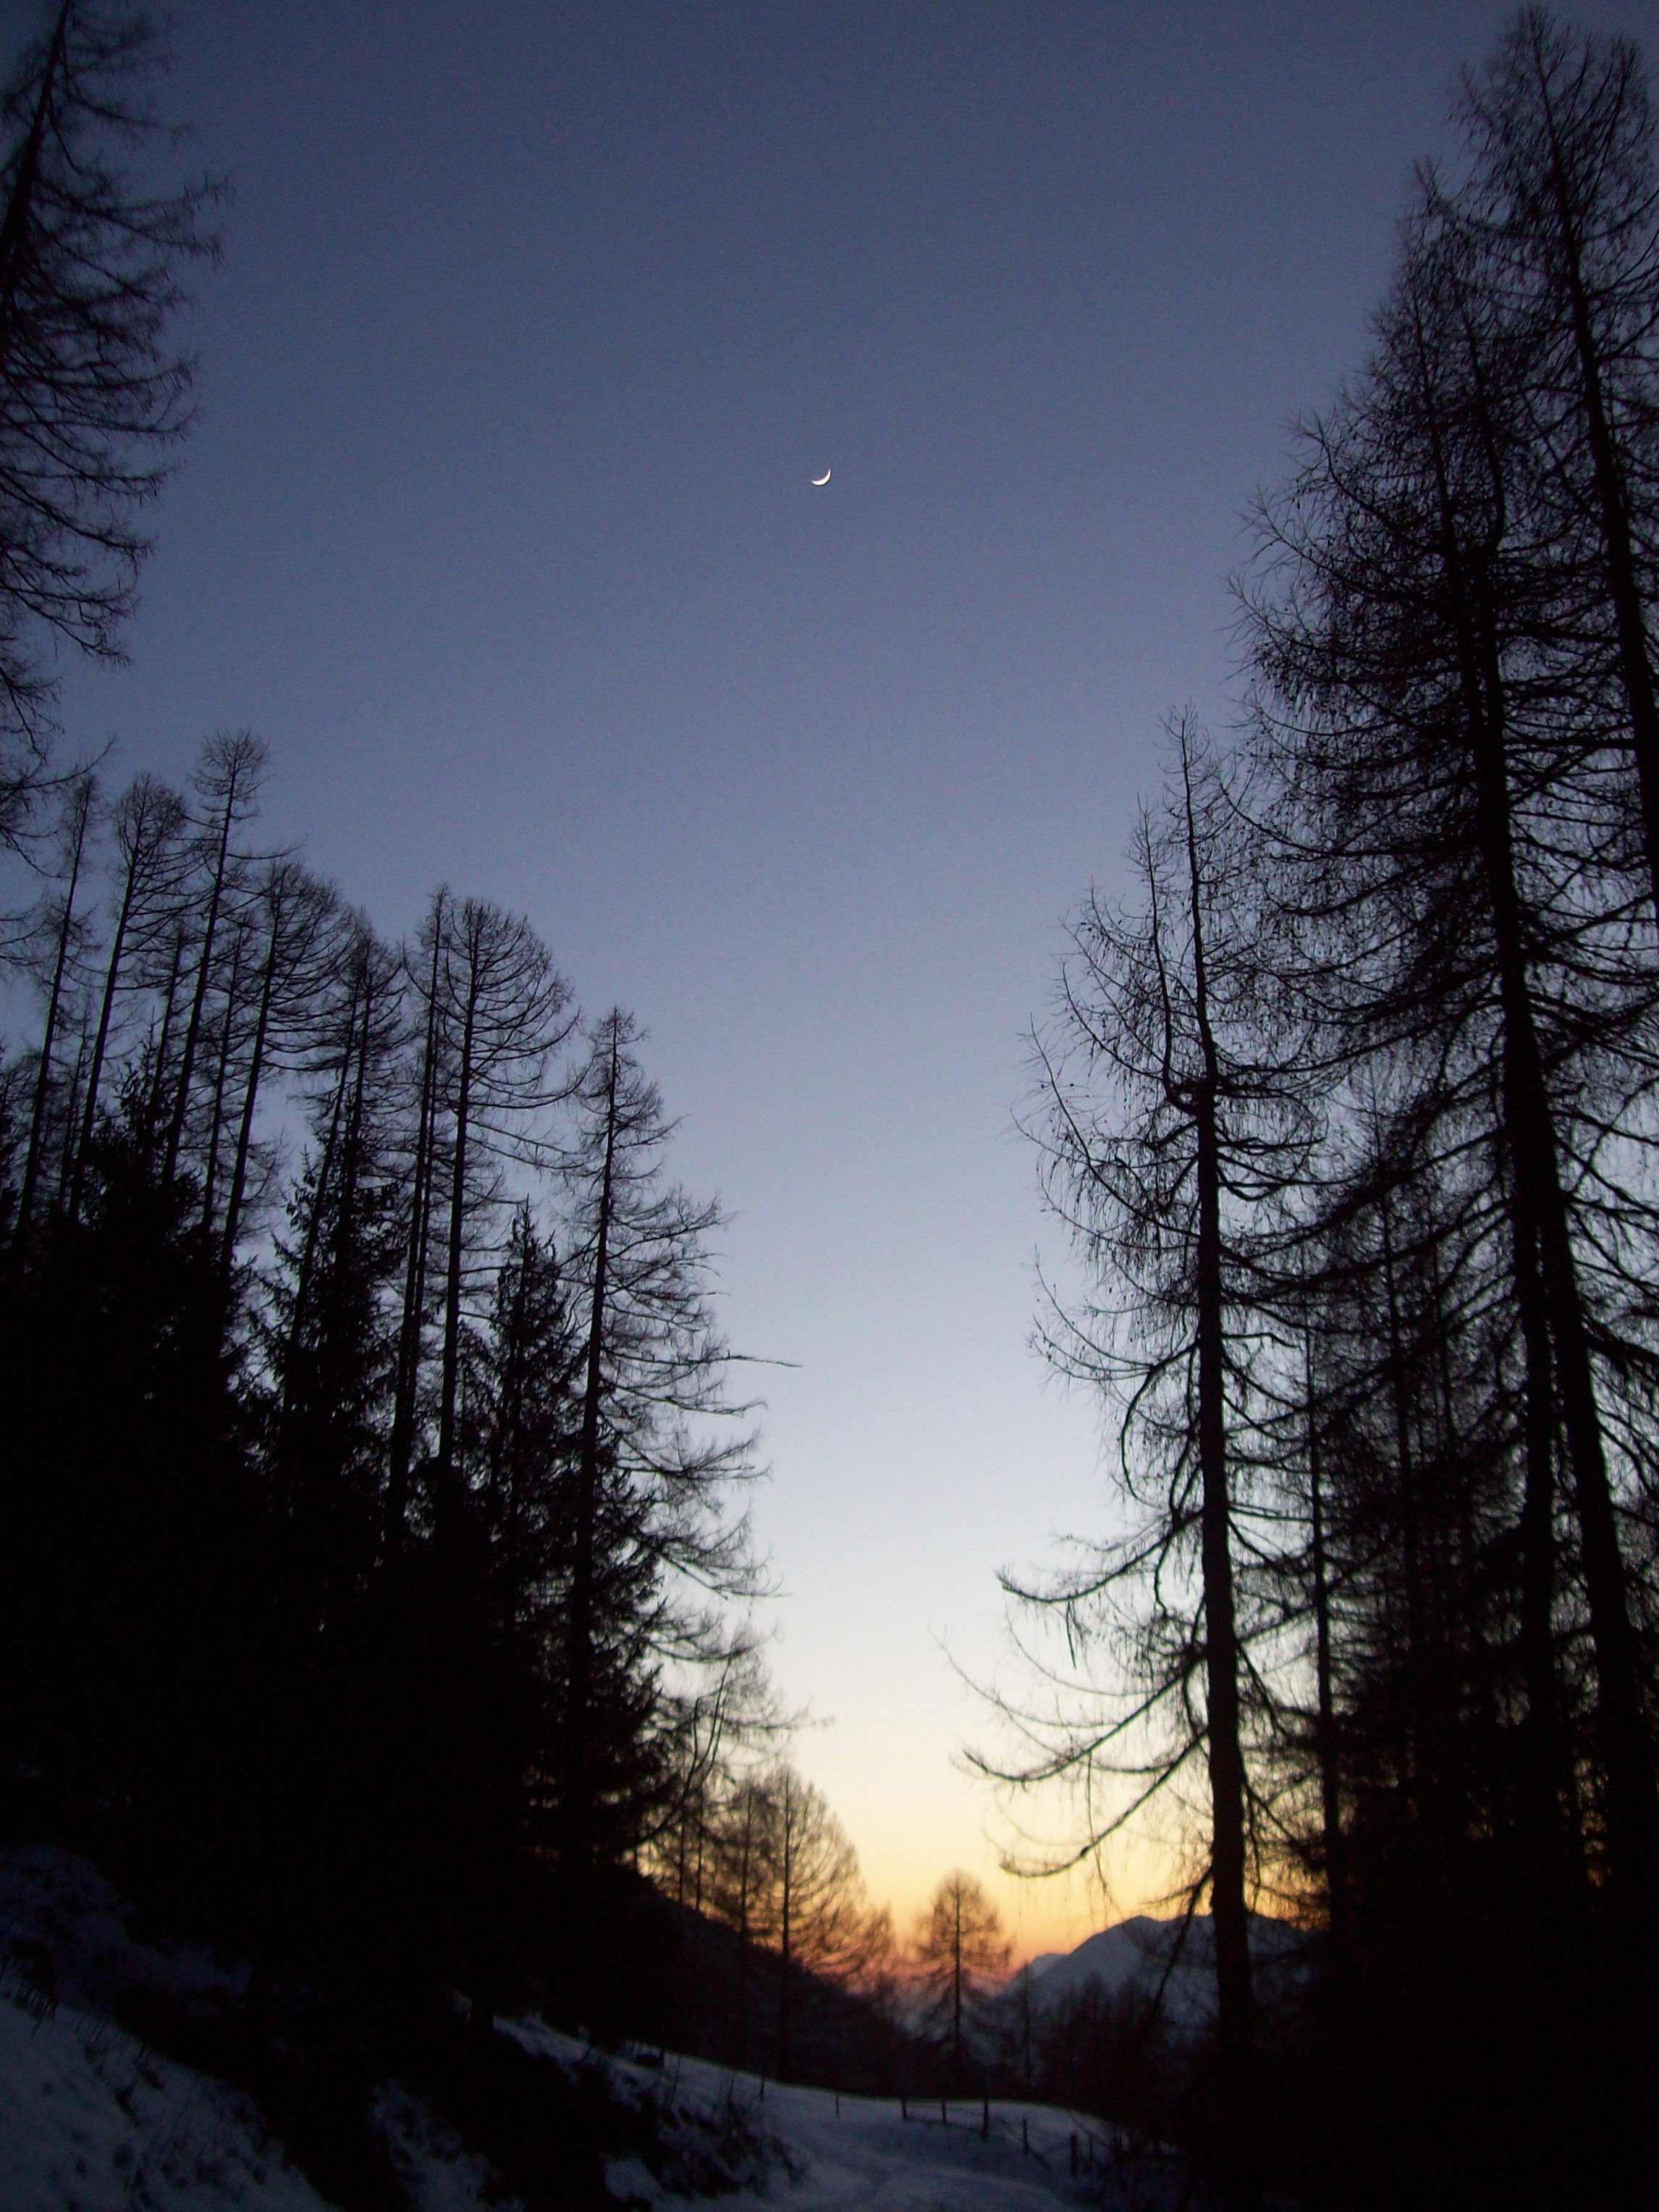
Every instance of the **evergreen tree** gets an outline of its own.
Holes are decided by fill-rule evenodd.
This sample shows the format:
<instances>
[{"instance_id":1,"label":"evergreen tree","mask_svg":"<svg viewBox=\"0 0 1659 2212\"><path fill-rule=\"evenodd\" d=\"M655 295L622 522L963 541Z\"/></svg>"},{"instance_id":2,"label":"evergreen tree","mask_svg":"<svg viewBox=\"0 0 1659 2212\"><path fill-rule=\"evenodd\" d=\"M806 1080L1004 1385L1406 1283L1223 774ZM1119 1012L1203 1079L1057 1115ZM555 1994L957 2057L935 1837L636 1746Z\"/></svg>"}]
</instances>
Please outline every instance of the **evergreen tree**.
<instances>
[{"instance_id":1,"label":"evergreen tree","mask_svg":"<svg viewBox=\"0 0 1659 2212\"><path fill-rule=\"evenodd\" d=\"M1314 1138L1304 1026L1285 1017L1267 954L1239 798L1185 720L1174 725L1174 778L1163 807L1142 816L1135 854L1141 902L1120 913L1091 901L1076 928L1055 1024L1038 1043L1046 1192L1089 1266L1090 1288L1072 1309L1057 1308L1046 1346L1063 1370L1110 1392L1120 1411L1120 1488L1140 1511L1129 1535L1047 1588L1008 1584L1019 1599L1060 1613L1073 1650L1121 1634L1135 1655L1134 1680L1115 1718L1067 1699L1035 1729L1044 1750L1001 1777L1024 1784L1072 1776L1089 1792L1091 1849L1202 1753L1209 1779L1205 1873L1215 1916L1220 2073L1216 2155L1230 2203L1257 2201L1255 2013L1248 1937L1251 1812L1249 1737L1272 1718L1267 1672L1250 1650L1279 1630L1261 1573L1278 1558L1277 1514L1257 1478L1258 1430L1272 1400L1273 1318L1296 1242L1287 1201L1309 1164ZM1096 1784L1115 1772L1136 1782L1131 1805L1097 1808Z\"/></svg>"},{"instance_id":2,"label":"evergreen tree","mask_svg":"<svg viewBox=\"0 0 1659 2212\"><path fill-rule=\"evenodd\" d=\"M117 658L148 543L138 521L171 471L191 417L191 362L173 343L188 264L217 252L210 217L221 188L204 179L160 192L127 165L165 134L148 96L166 58L164 44L141 13L88 0L62 0L42 33L25 49L0 100L5 151L0 161L0 840L14 843L27 832L33 797L46 774L54 674L40 647L60 641L101 659Z\"/></svg>"},{"instance_id":3,"label":"evergreen tree","mask_svg":"<svg viewBox=\"0 0 1659 2212\"><path fill-rule=\"evenodd\" d=\"M641 1791L659 1787L648 1721L658 1708L657 1668L725 1664L735 1645L709 1595L741 1599L757 1587L744 1522L726 1517L728 1489L749 1472L747 1434L720 1434L744 1413L725 1394L730 1356L714 1326L708 1293L708 1237L720 1218L716 1206L695 1203L665 1179L664 1154L673 1129L637 1059L638 1030L614 1011L590 1030L588 1055L573 1091L576 1128L561 1171L569 1211L568 1259L580 1332L580 1418L574 1446L573 1553L565 1642L565 1717L561 1754L564 1859L576 1880L618 1862L637 1821Z\"/></svg>"},{"instance_id":4,"label":"evergreen tree","mask_svg":"<svg viewBox=\"0 0 1659 2212\"><path fill-rule=\"evenodd\" d=\"M918 1915L914 1945L915 1966L925 2001L925 2018L945 2060L945 2075L951 2094L962 2096L968 2086L981 2014L1006 1972L1008 1952L995 1906L974 1877L957 1869L940 1881L929 1905Z\"/></svg>"}]
</instances>

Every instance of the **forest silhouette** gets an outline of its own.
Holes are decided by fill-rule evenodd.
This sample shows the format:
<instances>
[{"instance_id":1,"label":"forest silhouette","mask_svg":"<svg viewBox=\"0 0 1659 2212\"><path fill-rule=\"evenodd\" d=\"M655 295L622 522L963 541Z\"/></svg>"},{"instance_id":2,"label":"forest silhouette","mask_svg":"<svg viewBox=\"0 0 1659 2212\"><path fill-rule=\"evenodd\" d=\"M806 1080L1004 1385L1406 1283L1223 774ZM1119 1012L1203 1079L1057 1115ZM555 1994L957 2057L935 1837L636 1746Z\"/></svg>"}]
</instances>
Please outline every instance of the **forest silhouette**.
<instances>
[{"instance_id":1,"label":"forest silhouette","mask_svg":"<svg viewBox=\"0 0 1659 2212\"><path fill-rule=\"evenodd\" d=\"M530 920L444 885L403 943L259 829L267 747L246 731L210 736L186 786L79 759L58 722L62 656L119 657L155 500L190 427L192 364L176 340L191 267L216 253L221 183L141 184L170 144L148 106L161 49L137 15L67 0L20 61L5 100L0 222L0 836L27 890L1 946L21 1019L0 1070L0 1801L9 1830L86 1849L151 1905L246 1955L250 2018L269 2024L319 1978L369 2018L438 2020L458 1996L479 2048L509 2011L884 2095L1052 2095L1182 2154L1191 2189L1229 2206L1639 2203L1654 2170L1659 1649L1659 177L1642 58L1528 9L1459 91L1455 162L1418 174L1364 356L1258 506L1237 602L1243 692L1224 740L1172 716L1164 789L1141 809L1127 898L1079 910L1023 1115L1081 1267L1039 1323L1054 1364L1110 1407L1123 1538L1009 1585L1038 1663L1009 1749L978 1759L1005 1786L1076 1794L1079 1860L1164 1793L1189 1811L1188 1913L1213 1986L1212 2018L1183 2027L1141 1992L1037 2003L971 1876L947 1875L904 1950L825 1800L796 1770L754 1618L769 1582L746 1522L756 1405L714 1312L718 1205L683 1189L643 1030L621 1008L587 1015ZM1263 1995L1253 1912L1298 1926L1294 2000Z\"/></svg>"}]
</instances>

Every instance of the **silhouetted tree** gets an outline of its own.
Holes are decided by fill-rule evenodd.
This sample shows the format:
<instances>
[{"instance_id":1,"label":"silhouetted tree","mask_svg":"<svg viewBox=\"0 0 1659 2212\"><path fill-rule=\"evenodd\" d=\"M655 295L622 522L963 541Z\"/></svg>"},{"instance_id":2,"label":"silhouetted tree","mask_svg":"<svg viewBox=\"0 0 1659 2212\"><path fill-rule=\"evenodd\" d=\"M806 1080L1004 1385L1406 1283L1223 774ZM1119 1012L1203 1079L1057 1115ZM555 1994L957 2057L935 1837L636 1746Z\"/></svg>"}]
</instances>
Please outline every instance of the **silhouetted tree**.
<instances>
[{"instance_id":1,"label":"silhouetted tree","mask_svg":"<svg viewBox=\"0 0 1659 2212\"><path fill-rule=\"evenodd\" d=\"M268 760L267 748L249 732L216 733L205 744L192 783L202 811L197 824L197 866L200 881L191 885L193 903L201 901L202 916L188 1014L164 1150L164 1176L170 1183L177 1174L191 1105L198 1051L202 1042L210 991L214 985L220 927L246 858L233 846L234 833L254 812Z\"/></svg>"},{"instance_id":2,"label":"silhouetted tree","mask_svg":"<svg viewBox=\"0 0 1659 2212\"><path fill-rule=\"evenodd\" d=\"M388 1552L397 1549L405 1533L414 1456L428 1307L430 1243L436 1170L436 1124L445 1036L440 1018L439 981L450 894L442 885L434 893L413 957L406 955L407 975L418 995L420 1048L414 1071L415 1105L403 1290L387 1496L386 1542Z\"/></svg>"},{"instance_id":3,"label":"silhouetted tree","mask_svg":"<svg viewBox=\"0 0 1659 2212\"><path fill-rule=\"evenodd\" d=\"M328 1041L319 1034L319 1012L343 970L348 997L356 986L374 938L360 918L348 922L341 942L339 902L332 890L313 877L290 855L277 855L263 864L251 893L247 925L255 933L252 1018L221 1240L222 1271L228 1280L235 1263L254 1157L255 1134L263 1087L275 1067L301 1071L313 1065ZM382 1033L396 1001L392 985L383 978L377 987L363 1049L377 1023ZM390 1081L392 1055L382 1034L379 1048L378 1078Z\"/></svg>"},{"instance_id":4,"label":"silhouetted tree","mask_svg":"<svg viewBox=\"0 0 1659 2212\"><path fill-rule=\"evenodd\" d=\"M51 968L22 1180L16 1215L16 1235L26 1240L32 1223L38 1182L44 1158L53 1084L54 1053L66 985L70 979L71 957L82 925L75 904L96 803L96 783L91 776L81 776L70 789L61 825L66 884L61 900L53 902Z\"/></svg>"},{"instance_id":5,"label":"silhouetted tree","mask_svg":"<svg viewBox=\"0 0 1659 2212\"><path fill-rule=\"evenodd\" d=\"M1659 690L1651 631L1655 554L1659 542L1659 374L1651 343L1659 307L1659 195L1650 99L1638 52L1629 40L1577 34L1539 7L1519 13L1483 73L1465 73L1458 112L1473 162L1457 191L1437 198L1437 210L1472 252L1474 282L1522 362L1512 397L1525 412L1522 465L1562 599L1550 646L1573 657L1577 708L1593 719L1595 744L1615 743L1632 769L1630 821L1659 914Z\"/></svg>"},{"instance_id":6,"label":"silhouetted tree","mask_svg":"<svg viewBox=\"0 0 1659 2212\"><path fill-rule=\"evenodd\" d=\"M725 1664L735 1644L708 1594L740 1599L757 1587L744 1522L726 1517L730 1486L749 1472L747 1432L723 1435L744 1412L725 1395L731 1356L715 1328L708 1294L708 1237L720 1218L717 1206L695 1203L665 1178L664 1153L673 1129L637 1059L638 1031L627 1016L615 1011L590 1029L588 1054L572 1093L576 1127L561 1170L568 1208L568 1259L581 1324L580 1406L574 1460L574 1548L566 1638L567 1722L562 1754L566 1863L574 1869L614 1862L621 1838L616 1818L633 1797L638 1734L605 1740L597 1717L644 1664Z\"/></svg>"},{"instance_id":7,"label":"silhouetted tree","mask_svg":"<svg viewBox=\"0 0 1659 2212\"><path fill-rule=\"evenodd\" d=\"M6 149L0 171L0 839L16 841L47 765L46 740L54 686L39 641L60 641L100 658L117 658L148 543L137 519L166 481L189 422L192 364L173 343L188 264L217 252L210 217L221 188L205 180L159 191L127 165L167 135L149 106L149 90L166 60L164 44L137 9L64 0L18 61L0 104Z\"/></svg>"},{"instance_id":8,"label":"silhouetted tree","mask_svg":"<svg viewBox=\"0 0 1659 2212\"><path fill-rule=\"evenodd\" d=\"M488 1170L526 1145L531 1117L545 1112L560 1093L549 1063L574 1024L566 1013L569 989L527 923L482 901L470 900L438 907L437 1018L445 1038L449 1173L437 1453L439 1483L453 1474L461 1357L462 1304L469 1233L474 1217L495 1195Z\"/></svg>"},{"instance_id":9,"label":"silhouetted tree","mask_svg":"<svg viewBox=\"0 0 1659 2212\"><path fill-rule=\"evenodd\" d=\"M744 1937L769 1949L775 1956L774 2070L780 2080L790 2080L795 2057L798 2007L811 1980L845 1983L856 1980L879 1954L889 1930L884 1918L872 1913L865 1898L856 1853L822 1794L784 1759L744 1784L732 1838L741 1854L737 1905Z\"/></svg>"},{"instance_id":10,"label":"silhouetted tree","mask_svg":"<svg viewBox=\"0 0 1659 2212\"><path fill-rule=\"evenodd\" d=\"M958 1869L942 1878L929 1905L917 1917L913 1954L918 1981L924 1996L924 2019L945 2057L945 2076L952 2094L962 2095L967 2085L978 2014L1006 1972L1008 1952L996 1907L975 1878Z\"/></svg>"},{"instance_id":11,"label":"silhouetted tree","mask_svg":"<svg viewBox=\"0 0 1659 2212\"><path fill-rule=\"evenodd\" d=\"M1528 1410L1522 1629L1535 1716L1551 1709L1554 1434L1559 1422L1570 1463L1597 1668L1612 1854L1633 1882L1652 1858L1656 1809L1594 1344L1599 1325L1638 1345L1619 1316L1620 1264L1606 1268L1576 1192L1582 1163L1606 1140L1601 1098L1650 1085L1653 964L1632 947L1628 896L1607 854L1574 745L1562 744L1559 690L1537 655L1536 566L1522 522L1513 547L1508 429L1455 249L1431 227L1413 232L1365 381L1310 436L1308 464L1268 523L1278 593L1255 605L1261 722L1285 836L1274 878L1281 899L1328 946L1322 1011L1345 1032L1352 1059L1388 1060L1393 1085L1421 1067L1419 1109L1447 1145L1465 1143L1494 1108L1509 1234L1508 1279L1524 1348ZM1626 1247L1652 1236L1650 1212L1627 1176L1604 1193L1598 1166L1592 1212L1616 1206ZM1534 1802L1544 1807L1558 1785L1541 1774Z\"/></svg>"},{"instance_id":12,"label":"silhouetted tree","mask_svg":"<svg viewBox=\"0 0 1659 2212\"><path fill-rule=\"evenodd\" d=\"M101 1102L106 1057L113 1037L125 961L136 939L143 943L155 932L171 890L185 811L179 795L149 775L140 775L124 793L115 810L113 829L118 868L114 886L112 933L106 957L97 1019L68 1200L69 1212L77 1212Z\"/></svg>"},{"instance_id":13,"label":"silhouetted tree","mask_svg":"<svg viewBox=\"0 0 1659 2212\"><path fill-rule=\"evenodd\" d=\"M1116 1721L1076 1711L1036 1732L1048 1748L1004 1777L1022 1783L1129 1772L1137 1783L1132 1803L1096 1812L1090 1847L1204 1752L1209 1781L1208 1881L1214 1906L1221 2070L1218 2148L1230 2203L1256 2201L1255 2009L1248 1940L1248 1696L1266 1700L1265 1678L1249 1661L1249 1641L1278 1626L1256 1592L1241 1626L1240 1563L1274 1557L1277 1534L1267 1498L1251 1494L1264 1356L1263 1333L1295 1244L1285 1201L1308 1165L1312 1139L1302 1026L1286 1018L1264 951L1248 845L1236 796L1188 720L1174 725L1175 783L1158 812L1143 815L1134 854L1140 903L1116 913L1091 900L1073 934L1077 954L1062 977L1059 1018L1039 1044L1046 1190L1089 1266L1092 1287L1073 1310L1056 1310L1047 1346L1065 1370L1110 1390L1121 1411L1121 1487L1143 1510L1133 1534L1045 1589L1010 1583L1018 1598L1059 1611L1074 1643L1091 1643L1126 1604L1144 1608L1131 1631L1139 1679Z\"/></svg>"}]
</instances>

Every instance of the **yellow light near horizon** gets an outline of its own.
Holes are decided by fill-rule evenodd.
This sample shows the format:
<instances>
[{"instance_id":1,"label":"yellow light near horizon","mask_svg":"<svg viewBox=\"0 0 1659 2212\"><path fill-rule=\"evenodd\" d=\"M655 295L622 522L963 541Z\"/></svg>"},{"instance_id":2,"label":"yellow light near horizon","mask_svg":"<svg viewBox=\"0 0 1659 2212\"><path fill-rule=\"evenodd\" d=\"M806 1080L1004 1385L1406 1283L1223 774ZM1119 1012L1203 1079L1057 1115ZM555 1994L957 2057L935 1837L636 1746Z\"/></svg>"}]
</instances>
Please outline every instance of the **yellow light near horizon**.
<instances>
[{"instance_id":1,"label":"yellow light near horizon","mask_svg":"<svg viewBox=\"0 0 1659 2212\"><path fill-rule=\"evenodd\" d=\"M1114 1851L1109 1882L1085 1866L1058 1875L1027 1878L1003 1871L988 1844L943 1863L923 1839L855 1836L866 1887L874 1903L890 1907L897 1936L905 1941L941 1878L958 1864L981 1881L1001 1913L1013 1966L1042 1952L1068 1952L1093 1933L1125 1917L1170 1910L1166 1901L1179 1878L1170 1856L1150 1844L1129 1841Z\"/></svg>"}]
</instances>

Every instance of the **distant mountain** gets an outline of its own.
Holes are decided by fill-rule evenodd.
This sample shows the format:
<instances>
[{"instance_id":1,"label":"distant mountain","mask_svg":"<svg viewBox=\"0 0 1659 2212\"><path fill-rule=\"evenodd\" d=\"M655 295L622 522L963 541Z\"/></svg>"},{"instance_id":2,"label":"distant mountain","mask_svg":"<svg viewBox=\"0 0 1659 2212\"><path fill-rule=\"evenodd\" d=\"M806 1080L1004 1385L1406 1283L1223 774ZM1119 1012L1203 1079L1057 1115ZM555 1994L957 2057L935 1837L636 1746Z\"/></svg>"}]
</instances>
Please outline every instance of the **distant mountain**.
<instances>
[{"instance_id":1,"label":"distant mountain","mask_svg":"<svg viewBox=\"0 0 1659 2212\"><path fill-rule=\"evenodd\" d=\"M1215 2006L1212 1918L1206 1913L1184 1921L1136 1916L1090 1936L1069 1954L1048 1953L1034 1957L1010 1982L1008 1994L1018 2000L1023 1984L1029 1988L1033 2010L1052 2011L1093 1983L1112 1997L1152 1997L1164 1983L1164 2011L1172 2027L1198 2029L1213 2018ZM1304 1984L1313 1964L1313 1938L1284 1921L1251 1914L1250 1942L1259 2000L1271 2009Z\"/></svg>"}]
</instances>

